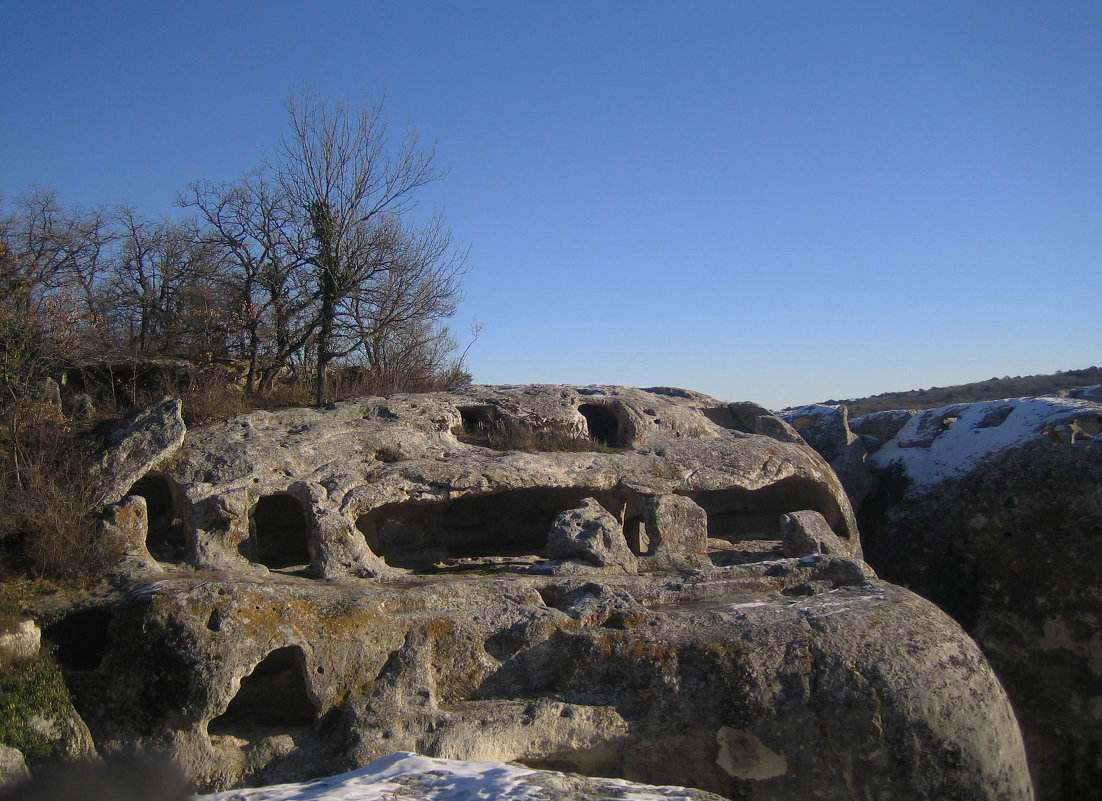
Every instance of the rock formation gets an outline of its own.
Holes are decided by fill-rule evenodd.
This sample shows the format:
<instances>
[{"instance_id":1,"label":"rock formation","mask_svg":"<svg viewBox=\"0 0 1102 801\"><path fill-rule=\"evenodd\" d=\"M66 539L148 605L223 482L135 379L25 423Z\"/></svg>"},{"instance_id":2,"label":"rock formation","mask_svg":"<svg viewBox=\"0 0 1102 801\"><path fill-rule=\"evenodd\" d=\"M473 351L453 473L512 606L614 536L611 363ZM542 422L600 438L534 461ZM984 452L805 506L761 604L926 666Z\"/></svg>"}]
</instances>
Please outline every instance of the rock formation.
<instances>
[{"instance_id":1,"label":"rock formation","mask_svg":"<svg viewBox=\"0 0 1102 801\"><path fill-rule=\"evenodd\" d=\"M802 438L828 461L839 477L854 508L859 507L870 487L871 480L864 463L867 451L864 441L851 431L846 406L813 404L779 413L782 419L792 425Z\"/></svg>"},{"instance_id":2,"label":"rock formation","mask_svg":"<svg viewBox=\"0 0 1102 801\"><path fill-rule=\"evenodd\" d=\"M953 615L979 642L1005 686L1020 717L1039 799L1102 798L1102 594L1098 586L1102 561L1102 404L1072 399L1024 398L949 406L908 416L904 426L868 459L880 486L861 509L861 526L867 558L884 578L910 587Z\"/></svg>"},{"instance_id":3,"label":"rock formation","mask_svg":"<svg viewBox=\"0 0 1102 801\"><path fill-rule=\"evenodd\" d=\"M80 709L106 758L146 748L167 753L197 788L218 789L341 773L400 750L453 759L486 759L711 791L733 799L874 798L1028 799L1032 796L1018 727L1002 689L981 653L957 625L930 603L878 579L863 561L852 509L833 470L782 423L761 410L675 389L510 387L347 401L318 410L255 412L193 431L125 489L102 528L130 551L114 576L118 592L46 624ZM502 434L543 451L503 450Z\"/></svg>"}]
</instances>

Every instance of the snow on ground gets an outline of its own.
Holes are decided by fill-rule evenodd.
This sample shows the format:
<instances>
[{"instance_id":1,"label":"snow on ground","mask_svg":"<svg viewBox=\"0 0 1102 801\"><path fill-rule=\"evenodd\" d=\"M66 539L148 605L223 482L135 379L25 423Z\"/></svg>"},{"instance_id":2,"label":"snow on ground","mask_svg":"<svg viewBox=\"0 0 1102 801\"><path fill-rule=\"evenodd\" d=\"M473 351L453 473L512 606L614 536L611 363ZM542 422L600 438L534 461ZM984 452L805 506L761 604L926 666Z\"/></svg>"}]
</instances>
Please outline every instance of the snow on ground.
<instances>
[{"instance_id":1,"label":"snow on ground","mask_svg":"<svg viewBox=\"0 0 1102 801\"><path fill-rule=\"evenodd\" d=\"M544 787L529 783L527 778L543 773L515 765L491 761L463 761L429 758L406 752L399 752L376 760L367 766L345 774L300 783L277 785L262 788L233 790L196 797L192 801L402 801L478 801L487 800L514 801L548 799L548 792ZM694 798L690 791L633 784L619 780L599 779L607 793L599 797L627 801L671 801ZM587 798L599 798L587 793Z\"/></svg>"},{"instance_id":2,"label":"snow on ground","mask_svg":"<svg viewBox=\"0 0 1102 801\"><path fill-rule=\"evenodd\" d=\"M914 489L926 489L947 478L967 473L981 461L999 452L1023 445L1046 436L1062 441L1070 441L1080 429L1098 442L1098 429L1102 405L1084 400L1049 397L1037 397L957 404L917 413L890 441L869 457L869 465L882 470L894 464L901 464Z\"/></svg>"}]
</instances>

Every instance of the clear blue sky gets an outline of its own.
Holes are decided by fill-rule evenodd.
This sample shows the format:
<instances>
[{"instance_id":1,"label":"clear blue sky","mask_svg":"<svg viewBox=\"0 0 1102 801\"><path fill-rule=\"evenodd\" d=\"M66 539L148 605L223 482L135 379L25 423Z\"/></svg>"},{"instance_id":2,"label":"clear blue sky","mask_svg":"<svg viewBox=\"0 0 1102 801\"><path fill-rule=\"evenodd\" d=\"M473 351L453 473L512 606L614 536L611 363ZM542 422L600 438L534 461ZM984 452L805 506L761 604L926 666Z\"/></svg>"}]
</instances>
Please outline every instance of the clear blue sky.
<instances>
[{"instance_id":1,"label":"clear blue sky","mask_svg":"<svg viewBox=\"0 0 1102 801\"><path fill-rule=\"evenodd\" d=\"M1102 2L845 2L782 0L751 2L273 2L0 2L0 190L11 199L33 182L55 186L68 203L129 200L149 214L176 214L174 195L195 179L230 180L255 164L283 130L287 92L302 81L332 96L385 98L393 131L412 126L439 145L439 160L452 174L425 195L425 205L443 205L455 234L471 246L471 270L454 327L462 339L475 319L486 325L468 360L477 382L611 383L686 386L729 400L749 399L774 406L1102 364Z\"/></svg>"}]
</instances>

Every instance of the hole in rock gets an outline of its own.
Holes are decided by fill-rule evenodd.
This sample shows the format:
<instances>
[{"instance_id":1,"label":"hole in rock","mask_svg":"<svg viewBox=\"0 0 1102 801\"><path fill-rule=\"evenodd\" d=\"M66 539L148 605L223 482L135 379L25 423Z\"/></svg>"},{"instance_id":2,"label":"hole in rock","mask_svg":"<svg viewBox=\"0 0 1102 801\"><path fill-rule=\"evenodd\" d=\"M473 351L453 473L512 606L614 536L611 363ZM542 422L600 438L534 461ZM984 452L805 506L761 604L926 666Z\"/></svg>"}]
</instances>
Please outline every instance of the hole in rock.
<instances>
[{"instance_id":1,"label":"hole in rock","mask_svg":"<svg viewBox=\"0 0 1102 801\"><path fill-rule=\"evenodd\" d=\"M993 409L987 412L979 423L974 427L979 428L986 428L995 427L1002 424L1010 415L1015 409L1011 406L1006 406Z\"/></svg>"},{"instance_id":2,"label":"hole in rock","mask_svg":"<svg viewBox=\"0 0 1102 801\"><path fill-rule=\"evenodd\" d=\"M646 532L643 515L637 514L627 518L624 524L624 533L629 549L636 556L649 554L650 542Z\"/></svg>"},{"instance_id":3,"label":"hole in rock","mask_svg":"<svg viewBox=\"0 0 1102 801\"><path fill-rule=\"evenodd\" d=\"M589 435L593 440L608 447L625 447L632 437L627 436L627 432L616 412L609 407L601 404L581 404L578 408L579 413L586 419Z\"/></svg>"},{"instance_id":4,"label":"hole in rock","mask_svg":"<svg viewBox=\"0 0 1102 801\"><path fill-rule=\"evenodd\" d=\"M586 497L594 497L617 519L623 521L627 512L643 503L637 495L618 492L597 492L583 488L528 488L460 498L453 501L422 503L405 502L385 505L362 515L355 521L370 549L390 566L413 570L429 570L437 562L453 559L464 560L517 557L544 557L549 529L560 512L577 507Z\"/></svg>"},{"instance_id":5,"label":"hole in rock","mask_svg":"<svg viewBox=\"0 0 1102 801\"><path fill-rule=\"evenodd\" d=\"M162 562L180 562L184 560L187 552L187 539L183 524L176 513L175 493L169 479L162 474L155 472L150 472L137 481L129 490L128 495L136 495L145 499L147 508L148 531L146 541L147 549L153 558Z\"/></svg>"},{"instance_id":6,"label":"hole in rock","mask_svg":"<svg viewBox=\"0 0 1102 801\"><path fill-rule=\"evenodd\" d=\"M844 539L849 536L842 513L835 499L826 488L812 480L796 477L791 477L766 487L752 491L739 488L690 492L685 494L707 512L708 538L722 540L734 544L757 541L777 541L780 537L780 514L803 510L814 510L821 514L834 532ZM755 546L743 554L728 555L736 561L755 561L776 556Z\"/></svg>"},{"instance_id":7,"label":"hole in rock","mask_svg":"<svg viewBox=\"0 0 1102 801\"><path fill-rule=\"evenodd\" d=\"M109 627L113 616L107 609L84 609L73 613L45 628L44 635L56 644L56 657L60 664L67 669L77 671L95 670L99 667L110 646Z\"/></svg>"},{"instance_id":8,"label":"hole in rock","mask_svg":"<svg viewBox=\"0 0 1102 801\"><path fill-rule=\"evenodd\" d=\"M308 524L302 504L292 495L282 493L260 497L250 516L250 544L254 552L245 556L272 569L276 569L309 564L311 560L308 544Z\"/></svg>"},{"instance_id":9,"label":"hole in rock","mask_svg":"<svg viewBox=\"0 0 1102 801\"><path fill-rule=\"evenodd\" d=\"M212 735L232 735L246 737L261 730L267 733L282 732L309 727L315 722L318 712L317 706L310 696L306 680L305 660L301 649L296 646L288 646L274 651L253 668L252 672L241 679L240 688L223 713L208 723L208 733Z\"/></svg>"},{"instance_id":10,"label":"hole in rock","mask_svg":"<svg viewBox=\"0 0 1102 801\"><path fill-rule=\"evenodd\" d=\"M955 423L959 420L959 415L955 413L950 413L941 418L934 436L938 436L946 431Z\"/></svg>"},{"instance_id":11,"label":"hole in rock","mask_svg":"<svg viewBox=\"0 0 1102 801\"><path fill-rule=\"evenodd\" d=\"M486 405L468 406L458 408L461 416L463 429L467 435L475 437L484 437L493 426L497 418L497 411L493 406Z\"/></svg>"}]
</instances>

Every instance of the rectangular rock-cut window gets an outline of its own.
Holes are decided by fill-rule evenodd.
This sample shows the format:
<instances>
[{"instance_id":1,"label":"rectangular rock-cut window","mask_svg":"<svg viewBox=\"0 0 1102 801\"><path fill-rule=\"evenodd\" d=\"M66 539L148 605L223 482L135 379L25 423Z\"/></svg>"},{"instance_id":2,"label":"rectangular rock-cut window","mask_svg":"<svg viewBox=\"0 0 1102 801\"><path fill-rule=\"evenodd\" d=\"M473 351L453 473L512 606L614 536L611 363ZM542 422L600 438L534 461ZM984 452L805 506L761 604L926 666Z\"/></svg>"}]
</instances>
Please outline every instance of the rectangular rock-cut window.
<instances>
[{"instance_id":1,"label":"rectangular rock-cut window","mask_svg":"<svg viewBox=\"0 0 1102 801\"><path fill-rule=\"evenodd\" d=\"M309 529L305 512L299 500L290 494L282 493L260 497L250 516L250 529L253 553L244 554L250 559L272 569L308 565L311 561L309 549Z\"/></svg>"}]
</instances>

